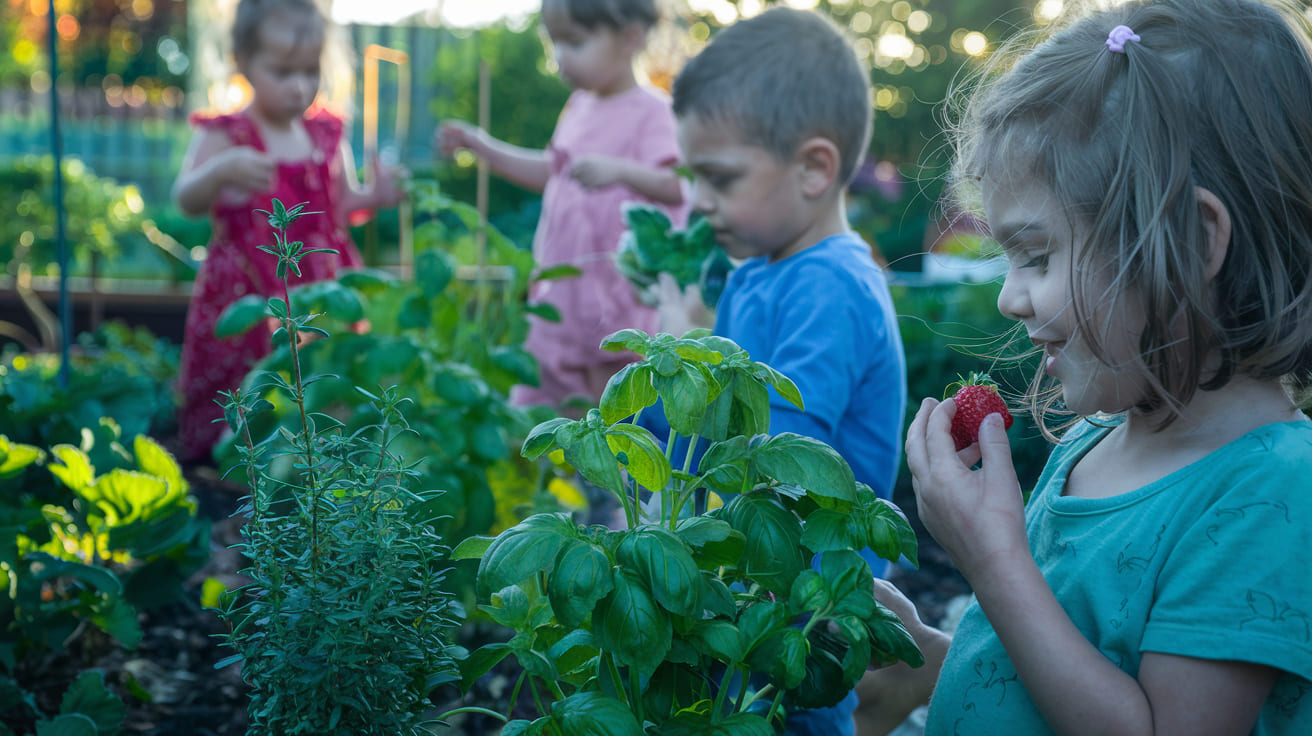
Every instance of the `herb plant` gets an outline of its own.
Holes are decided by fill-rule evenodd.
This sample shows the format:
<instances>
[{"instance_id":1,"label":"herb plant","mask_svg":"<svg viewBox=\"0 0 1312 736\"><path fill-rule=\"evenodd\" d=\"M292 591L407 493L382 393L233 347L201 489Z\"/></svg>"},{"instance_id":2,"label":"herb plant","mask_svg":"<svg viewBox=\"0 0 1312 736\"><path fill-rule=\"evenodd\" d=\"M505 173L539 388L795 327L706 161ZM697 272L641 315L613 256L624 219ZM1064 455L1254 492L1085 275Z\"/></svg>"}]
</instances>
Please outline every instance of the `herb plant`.
<instances>
[{"instance_id":1,"label":"herb plant","mask_svg":"<svg viewBox=\"0 0 1312 736\"><path fill-rule=\"evenodd\" d=\"M396 385L398 395L410 401L405 413L411 430L392 439L392 450L410 459L417 485L448 491L434 502L441 520L435 526L452 544L472 534L487 534L503 508L532 504L542 484L539 467L517 456L514 450L542 416L507 402L511 385L537 382L537 364L523 347L530 312L551 319L555 310L525 304L533 257L488 227L481 260L472 236L478 221L477 210L446 198L428 182L416 182L415 210L425 221L415 230L413 275L408 278L373 269L343 272L337 279L293 287L289 295L303 310L317 313L330 335L296 347L295 358L303 371L321 376L304 390L305 412L332 415L351 434L376 423L378 415L371 398L354 388ZM242 390L270 401L270 409L250 418L250 431L256 444L275 433L299 430L302 410L279 387L261 378L268 370L291 375L293 347L284 340L248 375ZM241 299L226 311L217 329L222 334L238 334L274 316L264 298ZM241 465L240 444L235 436L216 447L215 455L224 471ZM298 471L288 458L275 459L265 472L287 484ZM368 330L348 329L366 321ZM480 259L487 278L479 279Z\"/></svg>"},{"instance_id":2,"label":"herb plant","mask_svg":"<svg viewBox=\"0 0 1312 736\"><path fill-rule=\"evenodd\" d=\"M795 384L726 339L697 330L681 338L624 330L602 343L609 350L631 350L645 357L612 377L597 407L580 420L554 419L536 426L522 448L528 458L559 450L586 479L615 495L624 510L629 528L581 527L560 514L536 514L493 538L470 538L452 552L455 558L480 558L477 585L488 615L517 633L510 641L486 645L461 662L466 686L512 653L524 669L515 691L526 686L540 706L539 719L509 722L504 734L771 734L787 707L828 707L846 694L871 663L924 662L899 619L873 599L871 569L855 550L868 546L884 559L916 558L915 534L898 509L855 480L847 462L827 444L791 433L769 436L769 389L802 407ZM660 440L632 420L658 401L672 430ZM710 443L697 463L691 449L701 438ZM693 513L703 493L711 512Z\"/></svg>"},{"instance_id":3,"label":"herb plant","mask_svg":"<svg viewBox=\"0 0 1312 736\"><path fill-rule=\"evenodd\" d=\"M281 326L273 335L289 350L288 374L266 371L259 381L292 406L301 423L256 441L250 421L271 404L260 391L235 391L224 396L226 417L240 438L239 451L251 494L241 512L250 515L242 530L250 583L223 596L218 615L232 626L224 642L238 652L219 665L241 662L243 677L251 687L249 734L374 734L391 736L432 733L427 714L429 692L455 677L446 637L454 625L450 595L443 590L445 549L433 526L441 491L418 490L413 464L395 450L397 438L411 432L404 412L408 403L394 387L374 392L356 386L373 408L373 423L350 429L331 415L310 410L306 392L326 377L301 372L301 339L327 333L311 324L318 315L296 311L286 284L302 257L317 250L286 239L286 230L303 212L304 204L288 209L275 199L268 219L277 232L275 245L262 248L279 258L278 275L284 280L284 296L267 300ZM277 460L289 460L290 472L276 476L270 470Z\"/></svg>"}]
</instances>

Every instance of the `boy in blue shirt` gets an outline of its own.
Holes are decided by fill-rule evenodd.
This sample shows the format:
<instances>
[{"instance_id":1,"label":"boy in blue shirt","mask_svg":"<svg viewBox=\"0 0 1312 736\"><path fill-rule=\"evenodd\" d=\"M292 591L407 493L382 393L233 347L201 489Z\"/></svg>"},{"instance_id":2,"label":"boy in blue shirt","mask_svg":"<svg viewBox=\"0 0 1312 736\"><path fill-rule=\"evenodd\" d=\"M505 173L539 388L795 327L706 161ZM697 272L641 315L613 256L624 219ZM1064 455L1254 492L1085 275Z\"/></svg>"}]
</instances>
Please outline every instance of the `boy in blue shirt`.
<instances>
[{"instance_id":1,"label":"boy in blue shirt","mask_svg":"<svg viewBox=\"0 0 1312 736\"><path fill-rule=\"evenodd\" d=\"M770 433L795 432L832 445L851 464L856 478L888 499L896 477L906 400L905 360L888 284L867 243L850 229L845 211L845 189L869 145L872 123L869 76L841 29L818 13L778 7L720 31L703 51L687 63L672 87L682 160L693 175L692 204L713 226L719 246L742 263L732 274L717 307L714 329L795 382L807 407L803 413L772 392ZM833 708L789 712L788 734L826 736L853 734L854 691ZM887 570L884 561L866 554L877 576Z\"/></svg>"}]
</instances>

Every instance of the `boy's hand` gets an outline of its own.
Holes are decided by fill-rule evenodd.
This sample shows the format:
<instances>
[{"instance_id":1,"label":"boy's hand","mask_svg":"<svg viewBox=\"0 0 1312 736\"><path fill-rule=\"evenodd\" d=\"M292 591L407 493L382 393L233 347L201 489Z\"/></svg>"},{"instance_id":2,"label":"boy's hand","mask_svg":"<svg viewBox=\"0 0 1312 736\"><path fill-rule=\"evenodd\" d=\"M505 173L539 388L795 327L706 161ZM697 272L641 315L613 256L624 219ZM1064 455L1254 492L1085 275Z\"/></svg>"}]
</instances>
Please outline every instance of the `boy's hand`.
<instances>
[{"instance_id":1,"label":"boy's hand","mask_svg":"<svg viewBox=\"0 0 1312 736\"><path fill-rule=\"evenodd\" d=\"M585 187L591 189L595 189L623 182L623 174L627 164L625 160L615 157L596 154L578 157L573 163L570 170L570 176Z\"/></svg>"},{"instance_id":2,"label":"boy's hand","mask_svg":"<svg viewBox=\"0 0 1312 736\"><path fill-rule=\"evenodd\" d=\"M465 149L479 155L484 132L478 127L460 120L448 120L442 122L434 134L434 148L441 151L444 155L449 156L459 150Z\"/></svg>"},{"instance_id":3,"label":"boy's hand","mask_svg":"<svg viewBox=\"0 0 1312 736\"><path fill-rule=\"evenodd\" d=\"M215 156L215 164L221 175L221 179L225 186L238 190L244 194L271 190L274 186L275 162L271 157L248 146L236 146L225 150Z\"/></svg>"},{"instance_id":4,"label":"boy's hand","mask_svg":"<svg viewBox=\"0 0 1312 736\"><path fill-rule=\"evenodd\" d=\"M1016 476L1002 419L999 414L990 414L980 427L979 442L957 452L950 430L956 407L951 399L941 402L925 398L907 433L905 448L921 519L963 574L974 584L980 582L975 578L999 565L1004 567L1019 556L1030 557L1025 531L1022 493ZM971 469L977 462L981 463L979 469Z\"/></svg>"},{"instance_id":5,"label":"boy's hand","mask_svg":"<svg viewBox=\"0 0 1312 736\"><path fill-rule=\"evenodd\" d=\"M658 276L657 289L657 306L660 317L660 331L680 337L690 330L696 328L711 328L714 324L714 313L707 309L702 299L700 289L696 284L691 284L685 289L681 289L673 275L667 272L660 272Z\"/></svg>"}]
</instances>

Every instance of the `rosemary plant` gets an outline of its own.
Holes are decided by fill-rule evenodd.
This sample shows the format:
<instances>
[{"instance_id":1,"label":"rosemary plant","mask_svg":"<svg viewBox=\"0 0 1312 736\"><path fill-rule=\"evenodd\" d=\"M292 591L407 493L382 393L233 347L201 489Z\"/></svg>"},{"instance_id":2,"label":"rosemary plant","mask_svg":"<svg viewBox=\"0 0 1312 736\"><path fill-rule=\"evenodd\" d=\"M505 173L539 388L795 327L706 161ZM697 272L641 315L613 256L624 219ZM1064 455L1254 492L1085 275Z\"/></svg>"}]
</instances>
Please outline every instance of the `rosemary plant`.
<instances>
[{"instance_id":1,"label":"rosemary plant","mask_svg":"<svg viewBox=\"0 0 1312 736\"><path fill-rule=\"evenodd\" d=\"M432 526L438 491L415 491L413 467L388 448L396 437L409 431L404 411L406 402L394 387L375 393L355 387L376 406L377 423L349 433L331 416L306 410L305 388L325 376L303 376L297 350L304 339L328 334L311 324L317 314L297 314L290 300L289 273L299 276L302 257L322 251L287 239L287 228L299 217L317 214L274 200L268 216L275 231L275 244L261 249L276 257L285 293L268 301L269 312L280 322L273 341L284 341L293 353L289 374L265 372L263 383L300 409L300 431L282 430L257 443L248 425L251 415L271 405L256 391L223 393L226 419L237 434L250 497L239 513L248 514L241 546L251 564L244 572L252 582L224 596L217 614L231 626L224 643L237 651L218 666L241 662L243 679L251 686L249 734L376 734L389 736L432 733L429 694L441 683L456 679L448 637L455 625L451 596L443 588L447 550ZM290 459L296 471L291 480L268 472L272 462Z\"/></svg>"}]
</instances>

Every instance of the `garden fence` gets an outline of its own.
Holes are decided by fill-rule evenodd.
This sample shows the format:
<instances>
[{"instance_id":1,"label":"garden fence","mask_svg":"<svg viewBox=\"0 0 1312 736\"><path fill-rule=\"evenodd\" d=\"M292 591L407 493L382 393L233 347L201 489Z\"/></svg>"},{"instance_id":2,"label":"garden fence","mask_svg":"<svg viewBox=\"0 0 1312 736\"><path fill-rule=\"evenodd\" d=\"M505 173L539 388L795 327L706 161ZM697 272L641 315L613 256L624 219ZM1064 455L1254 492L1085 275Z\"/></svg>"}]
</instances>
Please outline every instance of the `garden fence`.
<instances>
[{"instance_id":1,"label":"garden fence","mask_svg":"<svg viewBox=\"0 0 1312 736\"><path fill-rule=\"evenodd\" d=\"M145 201L154 207L166 204L190 136L183 105L149 100L125 100L123 95L110 95L98 86L60 90L60 124L64 156L80 159L97 174L139 187ZM431 27L351 25L349 31L357 59L364 59L364 49L371 43L407 52L412 80L407 141L391 141L396 126L397 72L388 64L379 65L379 143L384 147L400 150L407 162L431 162L432 107L435 86L427 81L442 74L436 66L442 44L453 38L446 30ZM28 154L47 155L51 152L49 92L0 88L0 165ZM358 164L362 163L364 145L361 121L362 84L355 84L351 141Z\"/></svg>"}]
</instances>

